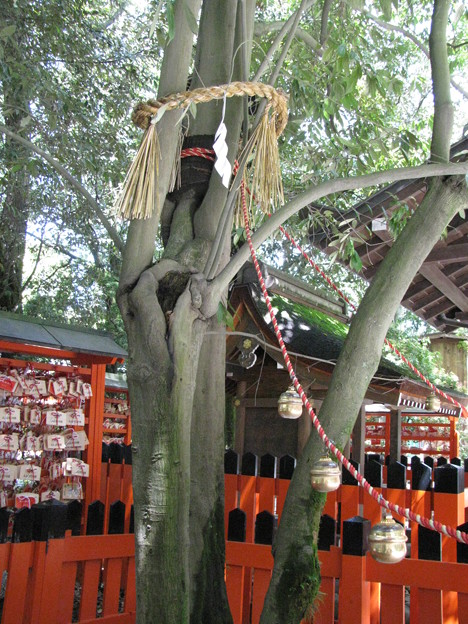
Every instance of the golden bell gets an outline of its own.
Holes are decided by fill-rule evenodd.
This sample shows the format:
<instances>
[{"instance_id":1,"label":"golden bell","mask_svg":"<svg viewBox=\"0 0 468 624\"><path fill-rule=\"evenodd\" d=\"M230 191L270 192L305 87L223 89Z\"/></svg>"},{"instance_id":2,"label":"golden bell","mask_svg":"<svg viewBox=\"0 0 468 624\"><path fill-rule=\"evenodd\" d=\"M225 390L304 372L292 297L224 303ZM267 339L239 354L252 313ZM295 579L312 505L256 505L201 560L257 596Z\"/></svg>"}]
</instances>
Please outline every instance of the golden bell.
<instances>
[{"instance_id":1,"label":"golden bell","mask_svg":"<svg viewBox=\"0 0 468 624\"><path fill-rule=\"evenodd\" d=\"M302 401L299 395L295 390L292 384L288 389L280 395L278 402L278 414L284 418L297 419L302 415L302 410L303 406Z\"/></svg>"},{"instance_id":2,"label":"golden bell","mask_svg":"<svg viewBox=\"0 0 468 624\"><path fill-rule=\"evenodd\" d=\"M375 560L382 563L397 563L404 559L406 555L406 547L407 537L403 526L394 521L391 516L388 516L379 523L372 527L368 539L370 553Z\"/></svg>"},{"instance_id":3,"label":"golden bell","mask_svg":"<svg viewBox=\"0 0 468 624\"><path fill-rule=\"evenodd\" d=\"M336 490L340 486L341 478L341 472L339 467L328 455L324 455L316 462L313 465L310 472L311 478L311 485L316 491L323 492L330 492Z\"/></svg>"},{"instance_id":4,"label":"golden bell","mask_svg":"<svg viewBox=\"0 0 468 624\"><path fill-rule=\"evenodd\" d=\"M440 397L434 392L428 395L426 402L426 409L432 411L439 411L441 404Z\"/></svg>"}]
</instances>

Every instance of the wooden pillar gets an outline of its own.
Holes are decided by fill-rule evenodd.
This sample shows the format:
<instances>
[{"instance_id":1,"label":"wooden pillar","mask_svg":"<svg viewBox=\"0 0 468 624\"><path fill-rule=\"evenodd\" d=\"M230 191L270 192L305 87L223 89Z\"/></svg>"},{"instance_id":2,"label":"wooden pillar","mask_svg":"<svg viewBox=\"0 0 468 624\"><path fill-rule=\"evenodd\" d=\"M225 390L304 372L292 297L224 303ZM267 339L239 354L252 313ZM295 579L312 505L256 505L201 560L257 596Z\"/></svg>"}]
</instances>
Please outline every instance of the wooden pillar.
<instances>
[{"instance_id":1,"label":"wooden pillar","mask_svg":"<svg viewBox=\"0 0 468 624\"><path fill-rule=\"evenodd\" d=\"M366 410L365 405L362 405L357 419L352 432L352 439L353 443L352 448L352 459L357 462L362 468L364 466L365 454L365 443L366 421Z\"/></svg>"},{"instance_id":2,"label":"wooden pillar","mask_svg":"<svg viewBox=\"0 0 468 624\"><path fill-rule=\"evenodd\" d=\"M103 424L105 381L105 364L99 364L91 363L91 378L92 396L89 401L88 412L88 423L87 432L89 443L87 450L87 461L89 464L89 477L87 480L85 496L85 504L86 510L90 503L100 498L101 482L101 463L103 431Z\"/></svg>"},{"instance_id":3,"label":"wooden pillar","mask_svg":"<svg viewBox=\"0 0 468 624\"><path fill-rule=\"evenodd\" d=\"M390 461L400 461L401 453L401 434L402 412L402 408L398 407L397 409L391 409L390 414L390 442L389 449Z\"/></svg>"},{"instance_id":4,"label":"wooden pillar","mask_svg":"<svg viewBox=\"0 0 468 624\"><path fill-rule=\"evenodd\" d=\"M456 429L456 422L454 417L450 417L450 458L459 457L459 437L458 433Z\"/></svg>"},{"instance_id":5,"label":"wooden pillar","mask_svg":"<svg viewBox=\"0 0 468 624\"><path fill-rule=\"evenodd\" d=\"M343 522L343 528L342 567L339 588L340 622L344 624L356 624L356 622L369 623L371 612L371 585L366 579L366 561L367 541L371 526L369 520L357 516Z\"/></svg>"},{"instance_id":6,"label":"wooden pillar","mask_svg":"<svg viewBox=\"0 0 468 624\"><path fill-rule=\"evenodd\" d=\"M244 453L244 448L245 430L246 410L244 401L244 397L247 387L246 381L239 381L237 387L236 412L236 426L235 433L234 450L238 453L241 458Z\"/></svg>"}]
</instances>

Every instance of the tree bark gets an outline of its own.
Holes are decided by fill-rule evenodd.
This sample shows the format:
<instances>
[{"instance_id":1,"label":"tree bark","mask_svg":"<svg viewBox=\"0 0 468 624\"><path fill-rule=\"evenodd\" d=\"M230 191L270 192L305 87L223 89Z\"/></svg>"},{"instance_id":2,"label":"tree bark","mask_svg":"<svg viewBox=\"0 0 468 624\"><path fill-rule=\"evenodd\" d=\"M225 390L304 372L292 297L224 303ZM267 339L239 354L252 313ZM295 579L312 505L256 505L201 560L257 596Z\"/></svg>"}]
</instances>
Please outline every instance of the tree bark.
<instances>
[{"instance_id":1,"label":"tree bark","mask_svg":"<svg viewBox=\"0 0 468 624\"><path fill-rule=\"evenodd\" d=\"M224 397L225 340L215 331L206 337L206 330L216 328L216 319L210 318L216 310L210 304L208 318L200 312L210 298L210 290L201 271L205 264L227 196L218 176L207 174L189 162L183 164L181 188L168 197L162 212L165 235L165 248L160 262L152 266L151 261L159 215L145 222L132 222L127 240L121 279L120 301L129 340L128 376L135 427L134 438L135 458L133 466L136 520L137 582L138 623L178 624L228 623L232 621L223 579L224 559ZM227 82L236 78L240 61L233 62L235 50L239 43L237 3L223 0L204 0L198 37L205 42L197 56L194 76L205 86ZM189 131L195 146L198 137L210 146L221 118L222 102L198 106L196 118L190 120ZM230 158L237 145L242 118L242 101L231 101L227 107L225 121L229 129ZM181 90L166 88L173 74L167 69L161 76L160 93ZM172 135L168 143L163 135L160 139L163 153L172 152L176 145ZM221 257L224 266L229 257L229 241L223 241ZM166 170L160 182L160 201L164 196ZM252 22L254 2L248 1ZM169 123L165 131L172 134L175 128Z\"/></svg>"},{"instance_id":2,"label":"tree bark","mask_svg":"<svg viewBox=\"0 0 468 624\"><path fill-rule=\"evenodd\" d=\"M468 200L468 194L464 180L459 178L434 179L423 201L385 258L374 280L368 289L351 324L350 330L334 371L328 391L320 411L320 421L329 438L333 440L338 448L343 448L349 438L367 388L379 364L384 339L400 302L410 284L415 272L436 243L447 224ZM319 457L324 447L317 434L313 432L298 463L288 493L274 547L275 562L273 575L261 619L262 624L286 624L299 621L307 613L303 608L305 598L304 593L308 592L310 604L314 601L319 586L308 585L304 591L300 576L295 587L288 595L284 593L283 571L292 557L305 558L310 557L310 543L317 529L318 514L312 498L309 474L311 466ZM317 574L314 579L319 583Z\"/></svg>"}]
</instances>

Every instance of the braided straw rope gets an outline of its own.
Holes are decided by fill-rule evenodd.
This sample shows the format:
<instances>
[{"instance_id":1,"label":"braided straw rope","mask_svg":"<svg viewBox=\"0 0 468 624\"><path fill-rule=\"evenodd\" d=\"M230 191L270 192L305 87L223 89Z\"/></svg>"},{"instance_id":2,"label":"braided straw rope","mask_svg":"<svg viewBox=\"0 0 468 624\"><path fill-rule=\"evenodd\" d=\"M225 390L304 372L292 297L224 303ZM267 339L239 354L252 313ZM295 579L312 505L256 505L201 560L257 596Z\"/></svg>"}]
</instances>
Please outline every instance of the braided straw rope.
<instances>
[{"instance_id":1,"label":"braided straw rope","mask_svg":"<svg viewBox=\"0 0 468 624\"><path fill-rule=\"evenodd\" d=\"M152 118L156 115L159 109L164 106L166 110L172 110L180 108L189 108L191 104L198 104L235 96L257 96L268 100L267 110L272 107L276 116L275 120L276 136L280 137L288 121L287 96L282 90L277 90L271 86L256 82L233 82L224 85L201 88L169 95L158 100L149 100L145 103L139 103L135 108L131 118L134 124L144 130L148 128Z\"/></svg>"},{"instance_id":2,"label":"braided straw rope","mask_svg":"<svg viewBox=\"0 0 468 624\"><path fill-rule=\"evenodd\" d=\"M249 169L250 185L264 211L270 206L284 203L277 140L285 128L288 119L287 100L286 94L268 85L250 82L234 82L229 84L204 88L173 94L158 100L151 100L137 105L132 114L133 123L145 131L140 147L126 176L120 196L116 203L116 210L122 217L130 219L145 219L160 214L157 187L159 171L160 151L156 125L159 120L166 111L178 109L187 109L192 105L235 96L258 96L267 100L267 105L260 121L245 147L245 161L252 159ZM173 166L169 191L173 190L177 177L180 155L179 151Z\"/></svg>"}]
</instances>

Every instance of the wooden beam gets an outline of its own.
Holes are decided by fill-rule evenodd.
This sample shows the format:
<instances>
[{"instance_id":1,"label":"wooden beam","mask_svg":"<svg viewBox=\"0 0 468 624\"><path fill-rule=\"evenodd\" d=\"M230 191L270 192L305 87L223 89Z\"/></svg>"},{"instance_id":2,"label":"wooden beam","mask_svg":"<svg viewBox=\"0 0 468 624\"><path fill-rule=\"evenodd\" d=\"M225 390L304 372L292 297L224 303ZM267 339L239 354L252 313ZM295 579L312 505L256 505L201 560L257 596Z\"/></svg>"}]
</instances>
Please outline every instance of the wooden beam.
<instances>
[{"instance_id":1,"label":"wooden beam","mask_svg":"<svg viewBox=\"0 0 468 624\"><path fill-rule=\"evenodd\" d=\"M461 261L468 261L468 243L460 243L436 248L431 251L424 262L424 264L435 262L451 263Z\"/></svg>"},{"instance_id":2,"label":"wooden beam","mask_svg":"<svg viewBox=\"0 0 468 624\"><path fill-rule=\"evenodd\" d=\"M243 401L243 397L247 389L247 385L245 381L240 381L237 387L237 399L239 404L236 408L236 425L234 446L234 450L242 457L244 451L245 429L245 424L246 414L245 405Z\"/></svg>"},{"instance_id":3,"label":"wooden beam","mask_svg":"<svg viewBox=\"0 0 468 624\"><path fill-rule=\"evenodd\" d=\"M391 409L390 414L390 461L400 461L401 453L401 430L402 412L402 408L398 407L397 409Z\"/></svg>"},{"instance_id":4,"label":"wooden beam","mask_svg":"<svg viewBox=\"0 0 468 624\"><path fill-rule=\"evenodd\" d=\"M431 301L435 300L434 296L430 293L435 287L420 274L418 274L410 287L405 294L401 304L411 306L417 306L416 310L431 304ZM454 283L457 288L463 288L468 282L468 276L465 274L467 270L467 263L462 263L460 264L452 265L445 271L445 275ZM428 291L429 294L423 299L419 301L413 302L409 301L424 291Z\"/></svg>"},{"instance_id":5,"label":"wooden beam","mask_svg":"<svg viewBox=\"0 0 468 624\"><path fill-rule=\"evenodd\" d=\"M435 265L423 265L420 269L420 273L427 279L442 293L459 308L462 312L468 312L468 299L454 283Z\"/></svg>"}]
</instances>

